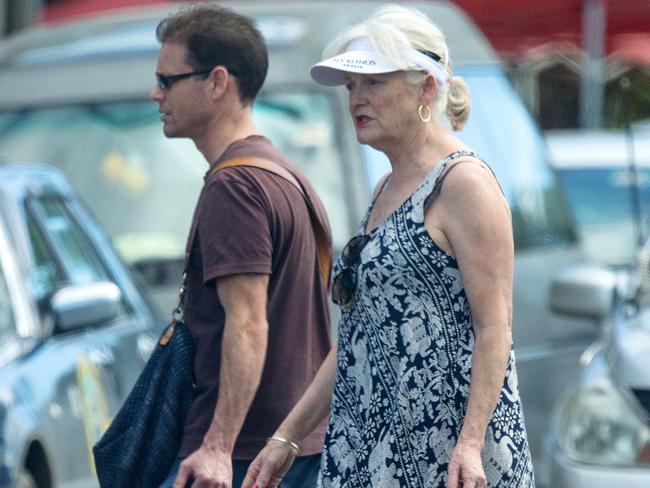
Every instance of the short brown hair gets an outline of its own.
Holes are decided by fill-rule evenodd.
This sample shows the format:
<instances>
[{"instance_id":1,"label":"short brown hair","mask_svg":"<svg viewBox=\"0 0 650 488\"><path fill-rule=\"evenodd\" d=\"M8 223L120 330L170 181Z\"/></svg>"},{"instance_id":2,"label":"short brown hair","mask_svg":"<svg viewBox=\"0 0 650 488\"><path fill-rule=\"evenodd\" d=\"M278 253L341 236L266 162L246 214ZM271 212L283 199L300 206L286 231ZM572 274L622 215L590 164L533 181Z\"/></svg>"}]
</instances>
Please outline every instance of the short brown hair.
<instances>
[{"instance_id":1,"label":"short brown hair","mask_svg":"<svg viewBox=\"0 0 650 488\"><path fill-rule=\"evenodd\" d=\"M268 53L264 39L250 18L216 5L197 3L184 8L162 20L157 26L156 35L159 42L184 44L188 52L187 62L197 70L207 70L220 65L226 67L237 79L240 97L243 103L247 104L253 102L264 82L268 68Z\"/></svg>"}]
</instances>

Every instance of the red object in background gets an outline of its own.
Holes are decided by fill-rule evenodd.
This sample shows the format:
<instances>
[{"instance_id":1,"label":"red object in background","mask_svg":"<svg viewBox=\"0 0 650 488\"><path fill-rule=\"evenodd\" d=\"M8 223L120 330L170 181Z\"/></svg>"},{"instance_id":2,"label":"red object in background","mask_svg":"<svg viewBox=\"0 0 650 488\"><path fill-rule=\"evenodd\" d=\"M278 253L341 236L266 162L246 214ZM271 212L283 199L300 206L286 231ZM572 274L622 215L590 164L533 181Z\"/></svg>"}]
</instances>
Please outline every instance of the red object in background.
<instances>
[{"instance_id":1,"label":"red object in background","mask_svg":"<svg viewBox=\"0 0 650 488\"><path fill-rule=\"evenodd\" d=\"M478 25L502 57L513 61L527 56L530 49L547 45L570 52L581 46L583 4L588 0L454 0ZM606 0L607 9L606 52L634 64L650 65L650 0ZM168 3L170 0L58 0L46 6L41 19L42 23L55 23L71 18L116 8Z\"/></svg>"},{"instance_id":2,"label":"red object in background","mask_svg":"<svg viewBox=\"0 0 650 488\"><path fill-rule=\"evenodd\" d=\"M46 24L51 24L56 23L76 17L89 15L98 12L119 8L169 3L169 0L59 0L46 5L39 21Z\"/></svg>"},{"instance_id":3,"label":"red object in background","mask_svg":"<svg viewBox=\"0 0 650 488\"><path fill-rule=\"evenodd\" d=\"M562 45L580 47L582 42L582 20L584 0L454 0L478 25L501 56L514 60L526 56L527 50L551 43L555 47ZM606 52L636 64L650 65L650 0L606 0Z\"/></svg>"}]
</instances>

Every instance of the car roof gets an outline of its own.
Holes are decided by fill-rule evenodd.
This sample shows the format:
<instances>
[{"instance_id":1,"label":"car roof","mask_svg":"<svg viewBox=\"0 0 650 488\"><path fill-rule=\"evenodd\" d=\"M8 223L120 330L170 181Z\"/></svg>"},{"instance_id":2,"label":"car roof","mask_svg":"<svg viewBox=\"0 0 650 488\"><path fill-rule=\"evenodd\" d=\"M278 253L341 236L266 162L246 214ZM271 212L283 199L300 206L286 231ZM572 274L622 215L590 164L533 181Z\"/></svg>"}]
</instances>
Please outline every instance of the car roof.
<instances>
[{"instance_id":1,"label":"car roof","mask_svg":"<svg viewBox=\"0 0 650 488\"><path fill-rule=\"evenodd\" d=\"M625 130L609 130L603 129L583 130L564 130L546 131L545 138L552 164L557 169L564 169L626 167L630 164L629 143ZM634 149L634 162L638 167L650 168L650 128L642 128L632 131L632 145Z\"/></svg>"},{"instance_id":2,"label":"car roof","mask_svg":"<svg viewBox=\"0 0 650 488\"><path fill-rule=\"evenodd\" d=\"M155 27L160 20L180 6L174 4L123 9L54 26L41 26L11 37L0 45L0 109L44 104L146 97L153 85L153 73L159 45L155 37ZM312 83L308 75L309 67L320 60L323 47L345 27L362 19L384 2L372 1L345 2L337 6L335 1L285 1L259 2L225 1L221 4L253 17L269 44L270 64L267 84ZM406 4L420 9L441 26L447 37L453 65L496 63L498 59L480 31L459 8L444 0L432 2L410 2Z\"/></svg>"},{"instance_id":3,"label":"car roof","mask_svg":"<svg viewBox=\"0 0 650 488\"><path fill-rule=\"evenodd\" d=\"M23 195L28 192L31 194L54 193L68 196L72 194L72 190L62 172L57 168L47 164L39 163L33 163L16 162L12 163L0 163L0 191L13 197Z\"/></svg>"}]
</instances>

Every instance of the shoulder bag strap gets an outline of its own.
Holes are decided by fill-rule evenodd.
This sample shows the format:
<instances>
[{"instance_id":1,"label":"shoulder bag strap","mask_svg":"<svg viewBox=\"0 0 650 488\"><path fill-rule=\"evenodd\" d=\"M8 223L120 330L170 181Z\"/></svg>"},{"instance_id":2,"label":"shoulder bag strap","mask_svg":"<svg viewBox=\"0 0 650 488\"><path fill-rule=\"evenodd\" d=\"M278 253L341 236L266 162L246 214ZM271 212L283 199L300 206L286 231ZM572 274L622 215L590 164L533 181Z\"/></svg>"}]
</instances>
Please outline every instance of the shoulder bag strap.
<instances>
[{"instance_id":1,"label":"shoulder bag strap","mask_svg":"<svg viewBox=\"0 0 650 488\"><path fill-rule=\"evenodd\" d=\"M308 208L313 232L315 237L317 248L317 255L322 278L326 291L329 286L331 268L331 254L326 231L316 212L310 199L297 179L291 172L278 164L266 159L241 157L227 160L215 166L210 173L211 175L222 169L239 166L246 166L260 168L273 173L283 178L296 187L303 197Z\"/></svg>"},{"instance_id":2,"label":"shoulder bag strap","mask_svg":"<svg viewBox=\"0 0 650 488\"><path fill-rule=\"evenodd\" d=\"M282 177L296 187L303 197L308 207L311 222L317 245L317 254L321 275L325 289L329 288L331 268L331 257L327 234L309 198L299 182L292 173L274 162L260 158L233 158L217 165L209 171L210 176L222 169L239 166L247 166L261 168ZM172 336L176 323L183 321L183 304L186 288L186 284L190 253L197 230L198 220L198 210L199 204L197 204L193 217L185 252L183 270L177 305L172 314L172 323L160 341L160 345L166 345ZM198 198L199 203L203 194L204 186Z\"/></svg>"}]
</instances>

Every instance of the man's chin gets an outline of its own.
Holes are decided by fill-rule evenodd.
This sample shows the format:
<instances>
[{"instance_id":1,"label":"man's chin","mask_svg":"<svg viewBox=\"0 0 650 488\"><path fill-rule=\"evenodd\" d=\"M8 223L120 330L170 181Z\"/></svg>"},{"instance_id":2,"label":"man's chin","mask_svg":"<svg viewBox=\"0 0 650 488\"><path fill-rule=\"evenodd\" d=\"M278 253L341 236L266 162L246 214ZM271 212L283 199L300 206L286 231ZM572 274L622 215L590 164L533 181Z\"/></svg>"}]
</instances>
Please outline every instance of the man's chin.
<instances>
[{"instance_id":1,"label":"man's chin","mask_svg":"<svg viewBox=\"0 0 650 488\"><path fill-rule=\"evenodd\" d=\"M179 137L179 135L173 128L166 124L164 124L163 127L163 134L168 138L174 138Z\"/></svg>"}]
</instances>

